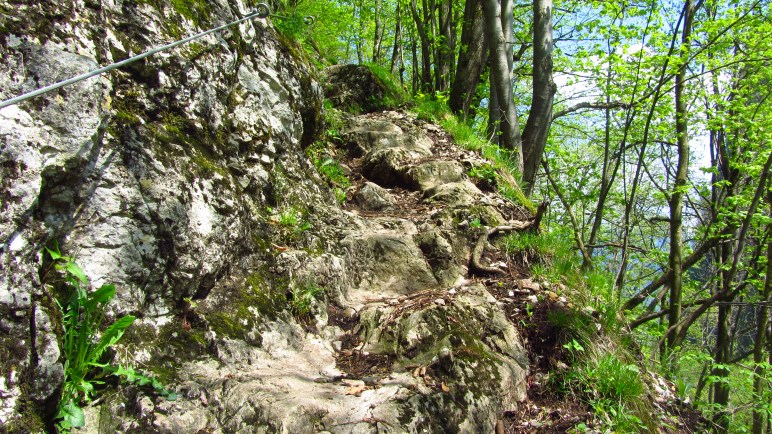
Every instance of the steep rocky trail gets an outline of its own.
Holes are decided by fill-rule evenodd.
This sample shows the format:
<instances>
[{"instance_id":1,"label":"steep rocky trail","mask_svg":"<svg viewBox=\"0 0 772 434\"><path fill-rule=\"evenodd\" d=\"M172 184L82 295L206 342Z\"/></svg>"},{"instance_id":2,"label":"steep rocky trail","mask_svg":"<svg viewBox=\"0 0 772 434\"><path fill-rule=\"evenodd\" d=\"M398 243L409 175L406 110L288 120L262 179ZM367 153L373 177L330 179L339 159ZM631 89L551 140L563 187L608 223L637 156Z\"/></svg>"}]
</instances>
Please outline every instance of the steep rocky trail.
<instances>
[{"instance_id":1,"label":"steep rocky trail","mask_svg":"<svg viewBox=\"0 0 772 434\"><path fill-rule=\"evenodd\" d=\"M592 417L581 404L540 395L546 385L539 382L566 354L557 339L557 333L547 319L547 312L569 311L572 307L564 295L570 290L562 284L538 283L531 280L527 252L509 254L486 242L483 262L492 266L477 270L472 262L473 249L485 238L479 238L488 228L521 223L523 230L537 230L533 214L496 193L495 180L468 177L475 168L490 167L490 162L480 157L479 152L461 149L441 127L401 112L386 111L348 118L339 134L343 161L354 181L345 209L374 221L408 221L418 229L410 237L417 243L439 286L395 296L381 293L372 294L358 312L359 323L336 317L339 312L332 305L331 320L339 322L346 331L343 350L337 357L339 368L351 376L372 381L389 375L393 368L411 370L413 378L436 392L447 393L456 404L464 400L454 398L454 391L468 390L470 377L453 371L454 354L466 351L451 344L417 358L411 342L386 356L380 352L369 353L372 341L355 334L365 324L360 319L374 316L387 319L377 325L380 333L393 333L388 327L406 318L417 318L419 322L397 327L405 338L414 329L428 328L425 333L444 333L455 325L483 340L498 328L511 329L509 339L516 343L519 383L488 384L489 396L513 394L517 398L500 401L498 413L488 408L487 422L479 423L472 430L506 432L562 432ZM491 330L483 317L479 324L463 314L464 300L457 300L458 294L473 295L481 306L500 323ZM506 351L503 347L486 342L493 353ZM441 425L445 431L455 432L456 425ZM379 289L389 291L389 284L380 284ZM535 371L527 365L536 362ZM425 317L442 317L439 321ZM536 399L530 403L526 395ZM529 345L529 337L536 347Z\"/></svg>"},{"instance_id":2,"label":"steep rocky trail","mask_svg":"<svg viewBox=\"0 0 772 434\"><path fill-rule=\"evenodd\" d=\"M259 422L285 432L377 432L428 431L478 432L492 430L505 411L514 411L526 396L527 356L519 333L487 286L501 283L470 276L468 261L480 229L469 226L473 220L489 225L499 225L515 218L528 220L528 212L490 191L483 192L465 175L471 167L486 163L474 153L456 148L442 130L405 113L385 112L350 117L341 132L343 163L354 183L342 211L346 224L337 226L337 239L330 251L318 256L303 249L274 245L276 272L315 277L315 283L332 289L331 280L342 278L347 282L318 306L314 316L299 323L279 310L272 314L250 305L244 318L223 318L217 311L232 311L225 286L216 289L187 313L191 324L206 330L203 337L213 357L185 363L177 373L185 399L142 409L155 429L192 432L208 428L232 432ZM240 320L249 331L251 315L257 323L251 331L218 335L222 321Z\"/></svg>"},{"instance_id":3,"label":"steep rocky trail","mask_svg":"<svg viewBox=\"0 0 772 434\"><path fill-rule=\"evenodd\" d=\"M543 373L559 368L564 349L545 314L570 308L570 287L528 279L528 252L508 252L494 245L495 227L505 232L534 229L534 215L496 193L495 177L469 177L476 168L491 174L492 167L475 152L459 148L441 128L404 111L385 111L384 88L375 80L350 84L322 83L300 47L276 32L269 19L257 18L133 65L0 110L0 431L27 433L53 430L64 374L62 311L56 303L61 288L40 250L55 243L78 261L94 288L108 282L117 288L104 325L128 313L138 318L103 361L129 366L155 377L178 395L174 401L152 389L114 376L99 378L93 401L85 404L85 426L78 433L308 433L564 431L587 415L575 402L549 408ZM2 36L0 43L0 95L4 100L200 31L237 20L252 12L249 1L199 2L191 10L178 1L0 1ZM323 97L345 111L331 152L352 184L342 202L306 154L323 130ZM341 65L336 73L356 72L358 77L373 78L368 69ZM328 95L337 88L354 100Z\"/></svg>"}]
</instances>

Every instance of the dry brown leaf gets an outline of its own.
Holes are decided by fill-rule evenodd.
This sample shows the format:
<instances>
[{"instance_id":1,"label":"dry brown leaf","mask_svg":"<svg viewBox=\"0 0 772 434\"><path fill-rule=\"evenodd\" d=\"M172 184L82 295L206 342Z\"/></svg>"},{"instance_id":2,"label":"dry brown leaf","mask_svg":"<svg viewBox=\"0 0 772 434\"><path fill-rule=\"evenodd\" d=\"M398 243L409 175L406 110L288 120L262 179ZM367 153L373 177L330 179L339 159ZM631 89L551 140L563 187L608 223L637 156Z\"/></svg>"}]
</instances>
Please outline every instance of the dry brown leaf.
<instances>
[{"instance_id":1,"label":"dry brown leaf","mask_svg":"<svg viewBox=\"0 0 772 434\"><path fill-rule=\"evenodd\" d=\"M346 389L345 395L346 394L347 395L360 396L363 391L366 390L366 386L351 386Z\"/></svg>"}]
</instances>

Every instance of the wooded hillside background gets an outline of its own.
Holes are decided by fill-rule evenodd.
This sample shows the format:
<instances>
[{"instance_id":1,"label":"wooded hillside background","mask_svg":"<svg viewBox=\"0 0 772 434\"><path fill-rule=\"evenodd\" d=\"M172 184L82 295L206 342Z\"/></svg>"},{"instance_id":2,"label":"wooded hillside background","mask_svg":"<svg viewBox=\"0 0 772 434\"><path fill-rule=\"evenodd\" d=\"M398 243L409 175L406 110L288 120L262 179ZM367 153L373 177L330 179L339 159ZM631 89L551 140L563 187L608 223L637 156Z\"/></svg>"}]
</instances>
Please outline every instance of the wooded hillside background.
<instances>
[{"instance_id":1,"label":"wooded hillside background","mask_svg":"<svg viewBox=\"0 0 772 434\"><path fill-rule=\"evenodd\" d=\"M769 174L772 163L770 82L772 54L772 17L768 1L565 1L539 0L524 4L506 0L288 0L270 5L280 16L274 20L283 35L300 41L320 66L341 63L368 64L403 87L417 101L446 105L460 120L500 148L528 196L553 203L545 223L555 238L571 240L596 298L641 347L649 362L679 385L679 393L711 415L716 432L770 432L772 339L769 319L772 300L772 241L770 237L772 202Z\"/></svg>"}]
</instances>

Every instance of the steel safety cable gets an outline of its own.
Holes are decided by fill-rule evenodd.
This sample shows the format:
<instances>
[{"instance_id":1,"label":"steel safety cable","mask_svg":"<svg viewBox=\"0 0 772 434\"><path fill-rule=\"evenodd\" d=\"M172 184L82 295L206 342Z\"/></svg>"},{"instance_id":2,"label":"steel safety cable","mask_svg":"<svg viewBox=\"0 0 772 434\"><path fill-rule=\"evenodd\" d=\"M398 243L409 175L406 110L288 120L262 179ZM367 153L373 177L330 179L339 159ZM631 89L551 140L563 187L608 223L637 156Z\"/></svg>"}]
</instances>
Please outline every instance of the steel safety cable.
<instances>
[{"instance_id":1,"label":"steel safety cable","mask_svg":"<svg viewBox=\"0 0 772 434\"><path fill-rule=\"evenodd\" d=\"M261 3L257 5L254 11L243 18L191 36L147 51L143 53L83 74L44 87L4 101L0 102L0 108L16 104L23 101L34 97L60 88L104 73L112 70L132 63L158 53L175 47L213 33L255 18L267 18L270 14L270 10L267 4Z\"/></svg>"}]
</instances>

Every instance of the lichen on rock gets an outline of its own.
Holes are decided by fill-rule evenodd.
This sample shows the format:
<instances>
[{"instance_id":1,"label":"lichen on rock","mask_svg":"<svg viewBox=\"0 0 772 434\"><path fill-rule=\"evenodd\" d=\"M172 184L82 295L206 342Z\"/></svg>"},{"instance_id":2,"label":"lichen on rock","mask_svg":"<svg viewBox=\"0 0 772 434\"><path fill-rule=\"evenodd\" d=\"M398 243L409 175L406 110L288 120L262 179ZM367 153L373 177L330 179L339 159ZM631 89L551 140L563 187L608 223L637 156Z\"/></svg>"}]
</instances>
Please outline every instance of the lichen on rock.
<instances>
[{"instance_id":1,"label":"lichen on rock","mask_svg":"<svg viewBox=\"0 0 772 434\"><path fill-rule=\"evenodd\" d=\"M133 384L112 390L86 409L88 432L370 432L380 426L398 432L444 427L460 432L488 431L498 415L524 398L526 363L520 338L484 287L469 281L468 258L475 238L462 223L477 206L488 211L488 220L503 219L509 208L471 184L447 143L434 140L439 131L403 112L350 113L340 135L358 195L342 205L303 152L317 137L322 124L322 87L292 43L277 35L269 20L256 19L187 46L148 58L129 67L0 110L1 233L0 310L0 423L16 428L31 420L50 427L54 416L43 409L56 400L62 380L55 298L40 277L40 248L54 241L78 260L93 284L115 283L118 293L108 319L131 313L139 318L112 353L114 360L152 373L180 396L174 402ZM37 27L4 15L0 62L1 97L6 98L131 55L249 13L248 2L119 1L53 2ZM13 2L21 11L42 11L36 1ZM380 107L369 94L356 105L373 111ZM331 72L325 86L344 89ZM292 303L306 296L303 315ZM12 5L0 0L3 11Z\"/></svg>"}]
</instances>

